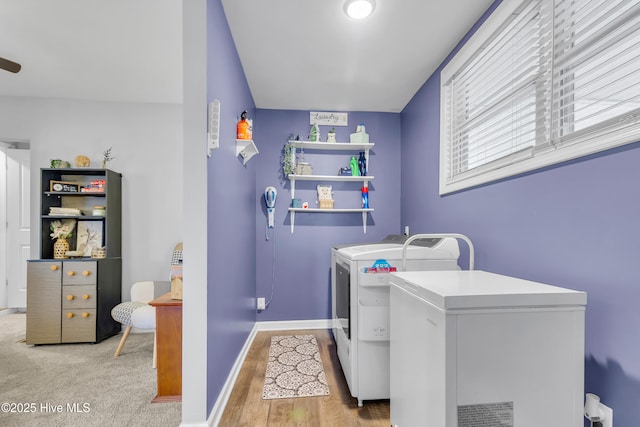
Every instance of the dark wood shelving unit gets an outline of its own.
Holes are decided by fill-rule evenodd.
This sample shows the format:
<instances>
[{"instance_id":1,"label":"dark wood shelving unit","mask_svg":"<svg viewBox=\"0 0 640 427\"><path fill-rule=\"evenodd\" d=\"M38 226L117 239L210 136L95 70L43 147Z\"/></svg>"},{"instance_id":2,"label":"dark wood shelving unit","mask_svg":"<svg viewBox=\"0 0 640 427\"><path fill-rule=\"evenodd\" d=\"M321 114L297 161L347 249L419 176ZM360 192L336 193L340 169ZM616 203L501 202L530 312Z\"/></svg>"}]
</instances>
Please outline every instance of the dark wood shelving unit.
<instances>
[{"instance_id":1,"label":"dark wood shelving unit","mask_svg":"<svg viewBox=\"0 0 640 427\"><path fill-rule=\"evenodd\" d=\"M122 247L122 174L108 169L79 168L75 169L41 168L39 229L40 239L40 259L29 261L27 271L27 344L51 344L69 342L98 342L119 332L120 324L111 318L110 310L121 301L122 271L121 251ZM100 224L102 235L102 245L106 250L105 258L95 259L88 256L66 259L54 259L50 227L53 221L74 219L76 223L72 237L68 239L70 250L75 250L77 245L78 226L83 221L92 221ZM80 209L82 215L51 215L50 210L55 207ZM104 180L103 191L82 192L81 190L95 180ZM66 183L79 191L51 191L53 181ZM97 216L92 214L94 206L105 206L105 216Z\"/></svg>"}]
</instances>

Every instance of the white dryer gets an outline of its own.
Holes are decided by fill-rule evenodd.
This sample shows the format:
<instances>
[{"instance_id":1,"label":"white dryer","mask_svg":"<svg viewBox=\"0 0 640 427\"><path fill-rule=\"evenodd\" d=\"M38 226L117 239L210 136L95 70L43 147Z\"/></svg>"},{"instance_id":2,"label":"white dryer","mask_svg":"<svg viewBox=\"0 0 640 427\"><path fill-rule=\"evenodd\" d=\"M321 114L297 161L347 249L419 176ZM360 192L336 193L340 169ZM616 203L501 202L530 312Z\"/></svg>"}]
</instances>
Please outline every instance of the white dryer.
<instances>
[{"instance_id":1,"label":"white dryer","mask_svg":"<svg viewBox=\"0 0 640 427\"><path fill-rule=\"evenodd\" d=\"M332 328L338 355L351 395L357 399L360 407L365 400L389 399L390 395L389 360L389 273L401 269L403 245L408 236L391 235L379 242L367 244L335 246L332 250ZM459 270L458 261L460 252L457 240L453 238L426 238L412 242L406 250L407 270Z\"/></svg>"}]
</instances>

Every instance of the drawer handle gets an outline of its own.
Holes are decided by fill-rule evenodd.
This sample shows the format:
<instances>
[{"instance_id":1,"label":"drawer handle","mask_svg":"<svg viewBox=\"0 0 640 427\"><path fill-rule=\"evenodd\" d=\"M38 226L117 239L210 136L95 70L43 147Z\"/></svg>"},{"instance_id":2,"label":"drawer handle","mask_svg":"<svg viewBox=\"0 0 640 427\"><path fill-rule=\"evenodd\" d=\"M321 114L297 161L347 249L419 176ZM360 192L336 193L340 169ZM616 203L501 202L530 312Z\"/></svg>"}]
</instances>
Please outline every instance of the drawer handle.
<instances>
[{"instance_id":1,"label":"drawer handle","mask_svg":"<svg viewBox=\"0 0 640 427\"><path fill-rule=\"evenodd\" d=\"M73 318L74 316L75 315L71 312L68 312L66 315L67 318Z\"/></svg>"},{"instance_id":2,"label":"drawer handle","mask_svg":"<svg viewBox=\"0 0 640 427\"><path fill-rule=\"evenodd\" d=\"M89 313L87 312L83 312L82 315L83 318L85 318L89 317Z\"/></svg>"},{"instance_id":3,"label":"drawer handle","mask_svg":"<svg viewBox=\"0 0 640 427\"><path fill-rule=\"evenodd\" d=\"M58 270L58 266L56 265L51 265L50 268L51 271L55 271Z\"/></svg>"},{"instance_id":4,"label":"drawer handle","mask_svg":"<svg viewBox=\"0 0 640 427\"><path fill-rule=\"evenodd\" d=\"M90 275L90 271L86 271L86 270L82 272L83 276L88 276Z\"/></svg>"},{"instance_id":5,"label":"drawer handle","mask_svg":"<svg viewBox=\"0 0 640 427\"><path fill-rule=\"evenodd\" d=\"M74 271L70 271L66 274L69 276L74 276L75 274L75 272Z\"/></svg>"},{"instance_id":6,"label":"drawer handle","mask_svg":"<svg viewBox=\"0 0 640 427\"><path fill-rule=\"evenodd\" d=\"M90 295L88 294L83 294L82 297L83 300L88 300L90 297Z\"/></svg>"},{"instance_id":7,"label":"drawer handle","mask_svg":"<svg viewBox=\"0 0 640 427\"><path fill-rule=\"evenodd\" d=\"M74 300L75 296L74 298L74 295L67 295L67 297L66 297L68 301L70 301Z\"/></svg>"}]
</instances>

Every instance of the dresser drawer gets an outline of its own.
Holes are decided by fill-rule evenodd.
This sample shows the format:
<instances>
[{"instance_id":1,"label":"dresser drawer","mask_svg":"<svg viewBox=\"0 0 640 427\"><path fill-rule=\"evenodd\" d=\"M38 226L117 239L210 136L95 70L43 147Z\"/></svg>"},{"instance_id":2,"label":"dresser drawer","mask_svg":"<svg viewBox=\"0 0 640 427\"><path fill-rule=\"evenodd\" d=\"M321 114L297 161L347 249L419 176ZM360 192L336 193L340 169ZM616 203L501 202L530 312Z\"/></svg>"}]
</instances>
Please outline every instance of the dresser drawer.
<instances>
[{"instance_id":1,"label":"dresser drawer","mask_svg":"<svg viewBox=\"0 0 640 427\"><path fill-rule=\"evenodd\" d=\"M97 262L64 261L63 266L62 285L93 285L97 284Z\"/></svg>"},{"instance_id":2,"label":"dresser drawer","mask_svg":"<svg viewBox=\"0 0 640 427\"><path fill-rule=\"evenodd\" d=\"M96 285L67 285L63 286L62 295L62 305L63 309L96 308Z\"/></svg>"},{"instance_id":3,"label":"dresser drawer","mask_svg":"<svg viewBox=\"0 0 640 427\"><path fill-rule=\"evenodd\" d=\"M84 342L96 342L96 309L62 309L62 337L61 342L65 343Z\"/></svg>"}]
</instances>

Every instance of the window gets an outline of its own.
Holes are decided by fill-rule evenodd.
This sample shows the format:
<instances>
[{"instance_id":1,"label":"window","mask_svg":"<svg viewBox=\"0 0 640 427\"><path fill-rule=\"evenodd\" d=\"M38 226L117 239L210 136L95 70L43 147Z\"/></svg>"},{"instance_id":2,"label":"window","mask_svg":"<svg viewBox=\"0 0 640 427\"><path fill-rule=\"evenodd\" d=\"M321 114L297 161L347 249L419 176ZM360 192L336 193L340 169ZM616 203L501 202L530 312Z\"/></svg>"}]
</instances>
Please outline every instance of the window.
<instances>
[{"instance_id":1,"label":"window","mask_svg":"<svg viewBox=\"0 0 640 427\"><path fill-rule=\"evenodd\" d=\"M626 0L504 0L501 4L443 70L441 76L441 116L440 193L444 194L521 173L623 144L640 140L640 53L640 4Z\"/></svg>"},{"instance_id":2,"label":"window","mask_svg":"<svg viewBox=\"0 0 640 427\"><path fill-rule=\"evenodd\" d=\"M558 1L555 14L556 26L554 42L554 70L552 137L556 144L580 143L599 133L608 134L624 133L626 128L631 127L631 138L638 138L637 120L640 107L640 3L626 0L594 0L583 2L578 7L570 1Z\"/></svg>"}]
</instances>

